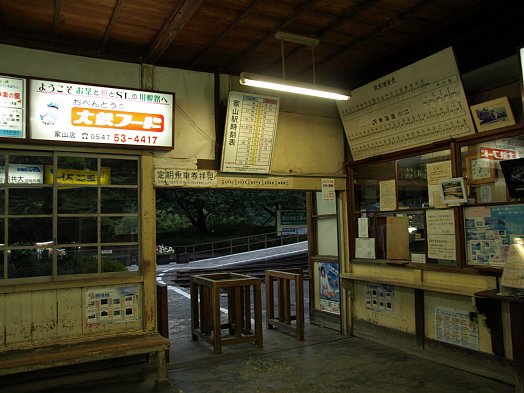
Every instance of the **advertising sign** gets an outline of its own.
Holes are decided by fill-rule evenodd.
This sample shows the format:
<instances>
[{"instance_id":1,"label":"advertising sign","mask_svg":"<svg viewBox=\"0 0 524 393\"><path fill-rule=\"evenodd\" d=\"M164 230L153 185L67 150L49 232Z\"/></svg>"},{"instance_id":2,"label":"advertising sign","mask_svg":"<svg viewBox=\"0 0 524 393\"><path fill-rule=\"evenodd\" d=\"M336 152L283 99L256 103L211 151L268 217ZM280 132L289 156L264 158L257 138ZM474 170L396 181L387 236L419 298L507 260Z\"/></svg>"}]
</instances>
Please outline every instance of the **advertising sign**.
<instances>
[{"instance_id":1,"label":"advertising sign","mask_svg":"<svg viewBox=\"0 0 524 393\"><path fill-rule=\"evenodd\" d=\"M29 122L31 139L62 142L108 144L146 149L153 148L173 148L173 107L174 99L172 94L77 84L43 80L30 80L30 115Z\"/></svg>"},{"instance_id":2,"label":"advertising sign","mask_svg":"<svg viewBox=\"0 0 524 393\"><path fill-rule=\"evenodd\" d=\"M25 111L26 107L25 80L20 78L16 78L0 75L0 137L19 138L25 138Z\"/></svg>"},{"instance_id":3,"label":"advertising sign","mask_svg":"<svg viewBox=\"0 0 524 393\"><path fill-rule=\"evenodd\" d=\"M340 310L339 269L338 263L330 262L318 262L319 284L320 310L336 314L340 314Z\"/></svg>"},{"instance_id":4,"label":"advertising sign","mask_svg":"<svg viewBox=\"0 0 524 393\"><path fill-rule=\"evenodd\" d=\"M43 184L44 173L43 166L35 164L9 164L8 169L8 183L13 184ZM5 181L5 169L2 165L0 168L0 184L3 184Z\"/></svg>"}]
</instances>

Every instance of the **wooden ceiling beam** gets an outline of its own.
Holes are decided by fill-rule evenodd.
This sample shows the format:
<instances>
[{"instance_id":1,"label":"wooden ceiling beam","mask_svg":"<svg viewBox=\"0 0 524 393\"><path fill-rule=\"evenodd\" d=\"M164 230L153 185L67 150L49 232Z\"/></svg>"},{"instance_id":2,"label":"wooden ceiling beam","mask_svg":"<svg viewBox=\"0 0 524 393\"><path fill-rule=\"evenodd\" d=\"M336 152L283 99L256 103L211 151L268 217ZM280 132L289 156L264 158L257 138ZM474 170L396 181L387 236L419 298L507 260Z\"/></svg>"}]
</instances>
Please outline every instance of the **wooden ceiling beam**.
<instances>
[{"instance_id":1,"label":"wooden ceiling beam","mask_svg":"<svg viewBox=\"0 0 524 393\"><path fill-rule=\"evenodd\" d=\"M52 33L51 40L52 44L56 44L58 40L59 29L61 10L61 4L62 6L61 0L54 0L53 22L52 23Z\"/></svg>"},{"instance_id":2,"label":"wooden ceiling beam","mask_svg":"<svg viewBox=\"0 0 524 393\"><path fill-rule=\"evenodd\" d=\"M208 45L194 58L189 62L188 66L192 67L201 60L210 49L236 27L252 10L258 2L260 0L253 0L235 20L220 34Z\"/></svg>"},{"instance_id":3,"label":"wooden ceiling beam","mask_svg":"<svg viewBox=\"0 0 524 393\"><path fill-rule=\"evenodd\" d=\"M281 30L286 26L293 22L297 18L300 13L309 8L318 0L309 0L295 9L291 15L286 19L280 23L270 32L266 36L261 39L253 46L236 57L225 66L224 69L226 71L231 69L232 65L236 64L240 59L248 56L252 53L259 49L268 38L274 38L275 33Z\"/></svg>"},{"instance_id":4,"label":"wooden ceiling beam","mask_svg":"<svg viewBox=\"0 0 524 393\"><path fill-rule=\"evenodd\" d=\"M124 2L124 0L117 0L117 2L114 8L109 22L105 32L104 31L104 36L101 44L98 50L99 53L102 53L105 49L110 38L111 38L111 34L119 14L123 6Z\"/></svg>"},{"instance_id":5,"label":"wooden ceiling beam","mask_svg":"<svg viewBox=\"0 0 524 393\"><path fill-rule=\"evenodd\" d=\"M190 20L201 5L204 0L182 0L179 6L175 9L157 37L156 38L143 57L145 63L152 64L156 64L159 59L169 47L180 32Z\"/></svg>"},{"instance_id":6,"label":"wooden ceiling beam","mask_svg":"<svg viewBox=\"0 0 524 393\"><path fill-rule=\"evenodd\" d=\"M371 0L360 4L359 6L352 10L347 12L342 15L338 17L336 21L318 33L317 38L321 41L325 36L334 31L349 20L353 19L363 12L367 11L369 9L379 2L379 0ZM287 60L296 55L300 51L304 49L304 46L299 46L285 54ZM275 68L279 65L280 61L275 61L267 67L267 70L271 70Z\"/></svg>"}]
</instances>

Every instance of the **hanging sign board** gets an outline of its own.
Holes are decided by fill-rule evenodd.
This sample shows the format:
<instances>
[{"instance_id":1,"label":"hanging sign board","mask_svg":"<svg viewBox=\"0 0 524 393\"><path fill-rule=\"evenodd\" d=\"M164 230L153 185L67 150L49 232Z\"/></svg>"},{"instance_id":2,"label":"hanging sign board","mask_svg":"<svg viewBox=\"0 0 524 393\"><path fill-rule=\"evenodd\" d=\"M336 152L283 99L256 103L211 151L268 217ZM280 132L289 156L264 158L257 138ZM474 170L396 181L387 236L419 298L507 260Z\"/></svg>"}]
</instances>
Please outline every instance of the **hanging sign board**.
<instances>
[{"instance_id":1,"label":"hanging sign board","mask_svg":"<svg viewBox=\"0 0 524 393\"><path fill-rule=\"evenodd\" d=\"M172 94L105 87L44 80L30 80L30 115L29 122L31 139L40 140L79 143L109 144L143 149L158 148L173 148L173 105L174 99Z\"/></svg>"},{"instance_id":2,"label":"hanging sign board","mask_svg":"<svg viewBox=\"0 0 524 393\"><path fill-rule=\"evenodd\" d=\"M279 98L238 92L230 92L229 96L222 157L222 172L228 172L268 174L270 170L279 108Z\"/></svg>"},{"instance_id":3,"label":"hanging sign board","mask_svg":"<svg viewBox=\"0 0 524 393\"><path fill-rule=\"evenodd\" d=\"M352 91L352 98L348 101L337 101L339 111L353 159L358 160L411 148L450 138L473 134L475 130L452 48L444 50Z\"/></svg>"},{"instance_id":4,"label":"hanging sign board","mask_svg":"<svg viewBox=\"0 0 524 393\"><path fill-rule=\"evenodd\" d=\"M25 118L26 102L26 91L25 79L11 77L0 75L0 137L19 138L25 138L26 134Z\"/></svg>"}]
</instances>

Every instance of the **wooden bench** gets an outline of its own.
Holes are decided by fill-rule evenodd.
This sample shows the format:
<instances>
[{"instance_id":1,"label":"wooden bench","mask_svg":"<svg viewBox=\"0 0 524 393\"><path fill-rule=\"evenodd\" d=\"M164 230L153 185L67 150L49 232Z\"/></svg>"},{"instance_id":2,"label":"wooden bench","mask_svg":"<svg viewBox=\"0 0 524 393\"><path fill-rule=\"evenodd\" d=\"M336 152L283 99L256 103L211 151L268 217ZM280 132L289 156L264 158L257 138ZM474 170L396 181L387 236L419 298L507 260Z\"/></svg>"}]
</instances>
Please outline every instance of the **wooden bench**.
<instances>
[{"instance_id":1,"label":"wooden bench","mask_svg":"<svg viewBox=\"0 0 524 393\"><path fill-rule=\"evenodd\" d=\"M157 375L157 384L167 380L166 367L166 352L169 348L169 339L156 334L142 334L142 335L107 337L87 340L79 343L57 344L26 349L9 350L4 352L0 352L0 376L38 370L55 367L66 366L103 360L145 354L149 355L149 361L156 363Z\"/></svg>"}]
</instances>

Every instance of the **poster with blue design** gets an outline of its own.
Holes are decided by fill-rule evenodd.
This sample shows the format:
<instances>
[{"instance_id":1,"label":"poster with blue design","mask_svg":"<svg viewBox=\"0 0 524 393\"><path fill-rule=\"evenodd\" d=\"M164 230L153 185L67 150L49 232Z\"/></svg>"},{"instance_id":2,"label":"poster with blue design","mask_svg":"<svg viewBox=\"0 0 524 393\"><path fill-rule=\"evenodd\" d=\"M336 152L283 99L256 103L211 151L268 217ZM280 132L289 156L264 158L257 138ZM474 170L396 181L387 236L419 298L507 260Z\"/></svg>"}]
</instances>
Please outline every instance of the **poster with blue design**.
<instances>
[{"instance_id":1,"label":"poster with blue design","mask_svg":"<svg viewBox=\"0 0 524 393\"><path fill-rule=\"evenodd\" d=\"M320 310L336 314L340 314L340 291L339 284L340 280L339 269L339 264L335 262L318 262L319 284L319 290Z\"/></svg>"}]
</instances>

